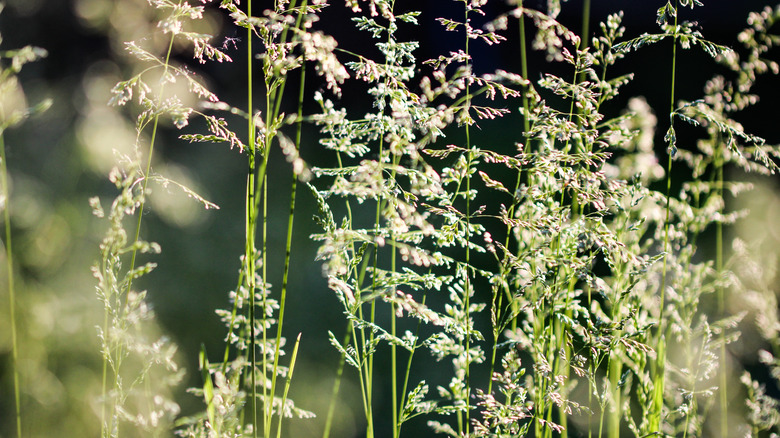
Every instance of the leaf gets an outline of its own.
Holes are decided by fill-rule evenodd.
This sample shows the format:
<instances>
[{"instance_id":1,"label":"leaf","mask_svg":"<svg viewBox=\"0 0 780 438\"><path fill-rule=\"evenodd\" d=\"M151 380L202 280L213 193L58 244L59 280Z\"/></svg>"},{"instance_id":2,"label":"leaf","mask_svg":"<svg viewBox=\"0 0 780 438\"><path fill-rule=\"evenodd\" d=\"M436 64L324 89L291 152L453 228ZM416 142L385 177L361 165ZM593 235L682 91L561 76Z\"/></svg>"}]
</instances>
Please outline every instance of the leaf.
<instances>
[{"instance_id":1,"label":"leaf","mask_svg":"<svg viewBox=\"0 0 780 438\"><path fill-rule=\"evenodd\" d=\"M218 424L215 421L216 408L214 402L214 389L209 370L210 366L207 357L205 345L201 344L201 347L199 355L199 367L201 371L201 375L203 380L203 390L205 401L207 405L207 413L209 421L212 425Z\"/></svg>"}]
</instances>

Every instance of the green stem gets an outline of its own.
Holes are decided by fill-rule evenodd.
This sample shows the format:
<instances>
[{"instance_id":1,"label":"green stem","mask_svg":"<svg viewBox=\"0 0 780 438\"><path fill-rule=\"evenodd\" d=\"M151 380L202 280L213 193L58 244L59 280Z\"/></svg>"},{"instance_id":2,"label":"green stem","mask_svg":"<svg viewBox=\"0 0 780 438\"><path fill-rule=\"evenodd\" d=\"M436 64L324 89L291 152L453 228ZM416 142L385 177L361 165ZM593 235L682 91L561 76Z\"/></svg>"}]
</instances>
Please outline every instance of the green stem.
<instances>
[{"instance_id":1,"label":"green stem","mask_svg":"<svg viewBox=\"0 0 780 438\"><path fill-rule=\"evenodd\" d=\"M613 438L618 438L620 434L620 426L622 415L621 409L622 399L621 389L619 384L623 371L623 363L621 359L622 348L619 342L612 341L613 348L608 351L608 363L607 367L609 386L611 396L612 410L609 415L607 429L608 437ZM629 276L626 263L620 261L616 264L615 275L616 281L614 287L614 296L610 298L612 302L610 315L611 323L616 324L623 318L624 314L622 306L622 292L628 285L626 280ZM619 241L623 241L627 226L624 221L615 233ZM619 339L623 334L623 330L614 330L613 339ZM602 425L603 423L603 411L606 406L605 404L602 408ZM599 438L602 429L600 425Z\"/></svg>"},{"instance_id":2,"label":"green stem","mask_svg":"<svg viewBox=\"0 0 780 438\"><path fill-rule=\"evenodd\" d=\"M402 413L405 409L406 397L411 368L415 352L417 348L416 342L412 347L412 351L410 352L405 373L403 385L401 393L401 399L400 405ZM396 437L400 436L402 425L405 419L402 418L398 425L398 428ZM418 321L417 327L415 333L415 340L419 334L419 330L422 324L422 321ZM422 306L425 306L427 296L423 294L423 298L421 302Z\"/></svg>"},{"instance_id":3,"label":"green stem","mask_svg":"<svg viewBox=\"0 0 780 438\"><path fill-rule=\"evenodd\" d=\"M142 180L141 195L138 210L138 216L134 233L130 264L127 272L132 272L135 268L138 249L134 244L139 241L148 184L150 177L152 163L158 128L159 112L154 117L147 160ZM167 74L169 67L175 35L172 34L169 41L164 63L160 88L157 101L161 102L164 95ZM102 410L102 427L101 436L108 436L113 428L113 421L116 416L112 414L111 419L112 425L106 424L105 405ZM108 358L104 356L103 375L102 399L107 400ZM122 351L121 344L114 353L116 361L114 367L115 373L119 373ZM132 288L133 276L128 279L125 289L125 298ZM109 320L106 312L104 319L104 334L106 337L109 329L108 324ZM123 304L121 297L117 297L118 312L122 312ZM113 383L113 390L117 390L117 377ZM111 356L113 348L109 348L107 354ZM118 404L114 403L112 411L116 410Z\"/></svg>"},{"instance_id":4,"label":"green stem","mask_svg":"<svg viewBox=\"0 0 780 438\"><path fill-rule=\"evenodd\" d=\"M651 368L654 386L651 410L650 433L659 433L661 429L661 422L665 376L665 338L664 333L666 329L665 314L665 294L667 283L667 271L669 244L669 232L671 215L670 210L673 150L668 151L666 183L666 198L664 228L664 251L660 297L659 319L656 343L657 356ZM675 107L675 91L677 43L678 37L675 32L673 43L670 102L670 124L673 128ZM674 28L677 29L678 19L678 10L679 2L675 1Z\"/></svg>"},{"instance_id":5,"label":"green stem","mask_svg":"<svg viewBox=\"0 0 780 438\"><path fill-rule=\"evenodd\" d=\"M268 347L268 315L266 311L268 308L268 302L269 288L267 280L267 266L268 262L267 251L268 232L267 234L268 214L268 192L267 173L263 178L262 187L262 234L261 267L262 309L262 344L263 348L262 355L262 368L263 378L262 382L263 392L263 403L264 415L263 419L264 433L264 438L269 438L271 431L271 423L274 407L275 387L268 388L266 384L267 380L268 358L266 351ZM265 148L265 157L270 149ZM274 375L270 378L274 381Z\"/></svg>"},{"instance_id":6,"label":"green stem","mask_svg":"<svg viewBox=\"0 0 780 438\"><path fill-rule=\"evenodd\" d=\"M282 420L284 417L284 410L288 395L289 388L291 384L292 379L298 351L301 337L301 333L299 333L296 340L293 350L290 365L285 381L285 386L283 392L281 403L280 412L280 418L277 427L277 438L281 438Z\"/></svg>"},{"instance_id":7,"label":"green stem","mask_svg":"<svg viewBox=\"0 0 780 438\"><path fill-rule=\"evenodd\" d=\"M590 38L590 26L591 4L591 0L584 0L582 22L582 50L589 48Z\"/></svg>"},{"instance_id":8,"label":"green stem","mask_svg":"<svg viewBox=\"0 0 780 438\"><path fill-rule=\"evenodd\" d=\"M521 57L521 72L523 79L528 80L527 42L526 41L525 18L521 13L519 20L520 53ZM523 152L527 154L530 150L529 147L530 117L529 119L530 103L528 97L527 89L522 93L523 109L524 111L523 124L525 139L524 149ZM520 8L522 9L524 1L520 0ZM519 188L519 178L517 187Z\"/></svg>"},{"instance_id":9,"label":"green stem","mask_svg":"<svg viewBox=\"0 0 780 438\"><path fill-rule=\"evenodd\" d=\"M719 384L720 388L719 394L721 438L728 438L729 434L728 423L728 394L727 389L728 379L726 367L727 365L727 352L726 347L725 332L721 330L720 337ZM716 222L716 268L719 279L717 287L717 307L719 317L723 317L725 310L725 291L720 278L723 272L723 224L721 219ZM721 217L725 212L725 201L723 198L724 173L723 166L723 156L720 147L715 147L715 162L717 177L717 195L721 200L723 207L721 210Z\"/></svg>"},{"instance_id":10,"label":"green stem","mask_svg":"<svg viewBox=\"0 0 780 438\"><path fill-rule=\"evenodd\" d=\"M247 85L248 143L247 150L248 164L247 193L245 209L246 224L245 235L245 278L250 299L249 314L250 346L251 398L250 405L253 430L253 437L257 438L257 375L257 350L255 329L256 323L255 309L256 305L256 281L255 274L256 264L255 235L257 214L255 209L256 197L255 187L256 161L256 129L254 119L253 96L253 30L251 26L247 30ZM252 17L252 0L247 0L247 16Z\"/></svg>"},{"instance_id":11,"label":"green stem","mask_svg":"<svg viewBox=\"0 0 780 438\"><path fill-rule=\"evenodd\" d=\"M271 397L274 397L276 390L276 380L277 376L283 325L285 312L291 253L295 206L296 202L297 182L298 175L293 172L291 184L290 206L288 220L282 286L279 307L279 313L277 325L277 330L275 346L271 390ZM301 67L301 76L299 86L297 116L295 144L296 151L300 149L302 130L302 118L305 83L305 63ZM303 13L298 13L296 28L301 26ZM307 4L307 0L304 0L301 6L301 11L305 11ZM278 97L275 113L279 113L278 104L282 99ZM283 417L283 405L280 414L280 424ZM267 421L267 427L270 427L270 418L271 412ZM291 8L295 7L295 0L290 5ZM265 233L266 225L264 221L264 235ZM282 84L286 84L285 80ZM265 187L267 191L267 183Z\"/></svg>"},{"instance_id":12,"label":"green stem","mask_svg":"<svg viewBox=\"0 0 780 438\"><path fill-rule=\"evenodd\" d=\"M621 393L618 385L622 372L623 363L619 359L617 351L610 353L609 365L608 368L610 389L612 392L612 411L609 416L608 423L608 436L611 438L619 438L620 434L621 406ZM616 336L622 336L619 332Z\"/></svg>"},{"instance_id":13,"label":"green stem","mask_svg":"<svg viewBox=\"0 0 780 438\"><path fill-rule=\"evenodd\" d=\"M346 359L345 355L341 353L340 358L334 383L331 394L331 399L328 410L322 438L329 438L332 425L333 416L335 412L335 408ZM348 327L342 344L345 348L349 345L351 337L351 332ZM351 324L347 325L351 327Z\"/></svg>"},{"instance_id":14,"label":"green stem","mask_svg":"<svg viewBox=\"0 0 780 438\"><path fill-rule=\"evenodd\" d=\"M373 438L373 420L371 400L370 373L370 367L364 357L360 361L361 368L358 373L364 411L367 420L366 435L369 438ZM364 351L367 344L364 328L360 330L361 340L358 339L354 324L350 324L351 332L351 336L353 340L353 346L356 352ZM362 319L362 312L360 312L359 318Z\"/></svg>"},{"instance_id":15,"label":"green stem","mask_svg":"<svg viewBox=\"0 0 780 438\"><path fill-rule=\"evenodd\" d=\"M528 73L524 17L521 13L518 18L519 24L520 53L521 63L521 72L523 79L527 79ZM530 140L529 134L530 128L529 112L530 106L527 91L530 85L523 90L522 96L523 114L524 153L528 152L528 144ZM513 217L518 204L517 194L521 184L523 175L522 168L519 168L514 189L512 193L513 198L507 214L509 218ZM494 346L492 350L488 384L488 394L492 393L493 376L497 355L498 335L497 331L494 335ZM507 288L506 293L511 320L510 325L512 330L516 329L516 303L512 296L509 288ZM497 321L501 320L500 314L503 300L503 294L498 293L498 303L494 303ZM507 229L504 244L504 248L509 248L509 244L512 233L512 228L508 226ZM523 4L522 0L520 0L518 7L522 10Z\"/></svg>"},{"instance_id":16,"label":"green stem","mask_svg":"<svg viewBox=\"0 0 780 438\"><path fill-rule=\"evenodd\" d=\"M148 181L150 177L153 155L158 128L159 112L154 117L148 156L142 185L142 194L138 210L139 212L133 242L138 242L140 236L140 232L147 190ZM164 64L164 69L158 98L158 102L162 100L164 93L167 73L169 68L170 58L174 41L175 33L170 38ZM132 271L135 267L137 253L137 249L133 248L129 270ZM126 290L129 292L132 285L132 276L128 281Z\"/></svg>"},{"instance_id":17,"label":"green stem","mask_svg":"<svg viewBox=\"0 0 780 438\"><path fill-rule=\"evenodd\" d=\"M469 326L470 324L470 292L471 288L469 271L470 265L470 248L469 244L471 229L471 219L470 198L471 178L470 171L473 159L471 148L470 131L470 125L467 121L465 124L465 132L467 153L466 178L466 192L465 197L466 205L465 209L466 225L465 281L464 298L466 332L465 341L465 391L466 395L465 406L465 436L468 438L470 434L470 395L471 391L470 380L470 341L471 335ZM470 88L470 81L466 81L465 92L465 96L467 100L465 105L467 116L470 110L471 99ZM469 45L470 40L468 34L465 43L465 52L467 57L470 56ZM469 26L468 6L464 15L466 26Z\"/></svg>"},{"instance_id":18,"label":"green stem","mask_svg":"<svg viewBox=\"0 0 780 438\"><path fill-rule=\"evenodd\" d=\"M19 376L18 363L18 348L15 293L12 242L10 208L10 195L8 185L8 173L4 134L2 129L0 129L0 178L2 178L2 198L5 203L3 210L4 217L5 241L7 274L9 297L11 331L12 345L12 358L15 416L16 428L16 433L18 438L22 438L22 425Z\"/></svg>"},{"instance_id":19,"label":"green stem","mask_svg":"<svg viewBox=\"0 0 780 438\"><path fill-rule=\"evenodd\" d=\"M664 311L665 303L665 299L667 264L669 245L670 204L671 190L673 151L668 152L666 183L666 199L664 229L664 249L663 268L662 285L660 293L660 300L658 337L662 336L665 313ZM677 44L677 34L674 35L671 80L670 113L670 123L672 127L674 123L675 101L676 64ZM675 20L674 25L677 29L677 13L674 14Z\"/></svg>"},{"instance_id":20,"label":"green stem","mask_svg":"<svg viewBox=\"0 0 780 438\"><path fill-rule=\"evenodd\" d=\"M397 367L397 348L394 341L391 345L391 390L393 433L393 438L398 438L400 433L399 429L398 412ZM396 303L391 303L391 335L395 340L396 336ZM396 251L394 246L391 255L391 271L396 273Z\"/></svg>"}]
</instances>

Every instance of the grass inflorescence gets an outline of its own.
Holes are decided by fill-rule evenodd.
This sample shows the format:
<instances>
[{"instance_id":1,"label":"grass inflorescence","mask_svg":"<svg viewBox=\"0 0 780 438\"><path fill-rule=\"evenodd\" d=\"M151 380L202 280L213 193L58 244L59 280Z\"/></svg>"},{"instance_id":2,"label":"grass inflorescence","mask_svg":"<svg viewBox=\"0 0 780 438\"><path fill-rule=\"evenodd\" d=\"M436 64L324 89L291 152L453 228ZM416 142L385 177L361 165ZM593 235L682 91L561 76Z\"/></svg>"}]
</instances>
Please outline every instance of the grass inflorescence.
<instances>
[{"instance_id":1,"label":"grass inflorescence","mask_svg":"<svg viewBox=\"0 0 780 438\"><path fill-rule=\"evenodd\" d=\"M421 42L406 39L415 27L437 25L417 10L399 10L394 1L347 2L356 32L373 40L378 51L370 55L339 48L335 39L317 30L317 18L327 5L323 2L277 2L273 9L257 14L252 3L220 2L237 26L245 29L246 109L224 103L206 91L210 109L245 118L247 129L233 132L225 118L205 114L209 133L183 135L189 141L228 143L246 156L245 247L231 309L219 312L229 328L221 361L212 364L205 349L200 354L206 415L187 420L186 436L280 436L283 415L309 416L286 397L299 345L296 340L291 363L282 367L282 346L298 181L306 182L317 203L320 231L314 235L327 284L343 307L347 331L329 338L341 356L322 435L329 436L345 364L356 372L367 436L400 436L407 422L422 416L434 432L454 436L537 436L702 435L716 391L721 412L728 410L727 344L735 339L737 318L724 309L728 270L723 247L724 228L740 215L725 208L724 190L739 191L741 184L724 181L724 166L774 172L776 151L728 117L752 103L748 93L757 73L771 69L759 52L772 42L757 15L740 39L750 51L742 65L734 50L707 40L682 14L695 13L701 2L669 1L656 13L659 32L626 39L621 13L614 13L590 35L590 3L584 5L581 35L557 21L564 4L552 1L542 11L514 1L502 14L484 20L487 2L461 1L462 13L434 20L449 33L463 36L461 48L420 63L416 55ZM613 76L614 65L656 43L670 46L669 107L662 159L654 148L657 119L642 96L632 98L623 112L607 112L634 74ZM279 291L271 283L268 194L278 182L268 178L269 158L277 146L292 166L291 195ZM699 49L738 73L736 79L717 77L708 83L703 99L687 103L676 98L679 50ZM481 48L510 42L509 28L518 28L521 73L475 71ZM363 116L338 106L347 81L363 83L373 108ZM302 125L308 121L319 129L322 152L305 161L301 155ZM507 117L521 121L507 146L473 131L499 125ZM707 132L696 150L679 146L680 123L690 124ZM450 376L425 376L416 369L425 356L451 363ZM389 431L377 429L388 420L377 417L378 388L389 388ZM148 101L153 145L165 89L160 85L157 99ZM714 230L718 244L713 258L700 257L699 236ZM142 209L152 156L150 147L145 168L137 171L140 184L135 205ZM325 89L307 96L306 65L315 69ZM296 110L285 113L289 79L299 77ZM135 252L146 247L136 237L131 246L129 289L135 270ZM545 65L529 66L529 50L544 50ZM154 58L166 80L172 43L165 58ZM678 165L690 168L691 181L676 181ZM717 314L700 309L714 294ZM221 61L229 57L213 48L202 51ZM320 113L304 115L310 100L319 105ZM173 106L174 123L190 112ZM725 437L731 429L726 414L719 425ZM200 36L192 38L196 47L212 47ZM181 25L168 26L172 42ZM542 72L540 80L529 77L529 68ZM170 5L173 11L187 10L188 4ZM428 379L440 382L432 392ZM764 23L775 13L764 10Z\"/></svg>"}]
</instances>

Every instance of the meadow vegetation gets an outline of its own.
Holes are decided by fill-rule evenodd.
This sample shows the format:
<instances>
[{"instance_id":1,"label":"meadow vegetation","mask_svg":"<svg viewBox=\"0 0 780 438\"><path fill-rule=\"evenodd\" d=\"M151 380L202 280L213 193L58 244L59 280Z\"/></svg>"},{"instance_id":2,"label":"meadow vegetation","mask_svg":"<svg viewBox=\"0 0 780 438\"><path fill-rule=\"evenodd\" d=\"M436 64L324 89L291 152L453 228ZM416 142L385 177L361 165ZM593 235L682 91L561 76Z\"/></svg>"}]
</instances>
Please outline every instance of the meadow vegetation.
<instances>
[{"instance_id":1,"label":"meadow vegetation","mask_svg":"<svg viewBox=\"0 0 780 438\"><path fill-rule=\"evenodd\" d=\"M311 422L305 436L600 437L767 437L780 435L780 341L776 248L759 232L752 209L773 205L767 185L777 170L780 148L743 128L746 115L761 102L753 87L759 80L776 81L779 7L751 12L734 46L711 40L695 21L706 0L658 0L654 32L641 34L623 25L624 13L616 10L599 23L591 23L591 2L452 0L438 17L393 0L351 0L332 6L326 0L222 1L147 0L144 4L156 33L126 43L128 72L110 91L110 103L135 123L130 145L115 145L108 178L115 193L88 199L104 234L91 270L102 312L96 320L100 379L88 404L101 437L140 436L228 437L304 436L293 424ZM144 235L148 213L174 216L155 196L177 196L210 211L219 209L219 192L206 195L168 173L156 149L164 134L173 128L183 144L219 144L211 153L239 155L244 171L233 187L244 191L243 206L227 214L243 218L242 253L228 255L238 273L216 312L224 325L220 349L201 347L198 363L181 363L174 340L160 331L145 289L154 294L155 256L165 249ZM297 358L306 345L305 333L285 337L285 311L293 300L311 300L309 293L289 286L300 262L321 265L321 283L342 311L340 322L327 333L337 360L320 363L318 378L330 384L328 391L293 400ZM23 64L46 55L41 48L2 52L0 131L5 239L11 343L8 372L15 416L1 416L16 426L0 430L8 436L28 436L19 378L15 278L10 209L20 208L9 188L3 132L31 113L14 107L21 89L14 78ZM647 93L663 93L665 105L652 108L643 94L624 95L640 72L631 72L632 59L648 53L665 73ZM680 99L681 57L699 53L713 75L694 100ZM196 71L205 64L216 71L237 64L244 68L230 81L241 100L222 100ZM422 30L439 25L455 49L424 47L437 55L419 60ZM175 393L189 373L201 383L187 391L202 402L199 412L183 412ZM313 260L296 259L296 235L308 233L318 248ZM344 391L353 391L356 430L341 429ZM582 11L576 28L561 23L562 10L577 7ZM276 154L287 164L283 178L269 178ZM203 32L215 17L227 23L218 36ZM314 208L313 227L299 227L301 212ZM338 41L328 29L372 45ZM354 94L362 95L363 108L345 105ZM284 203L269 202L274 193L290 194Z\"/></svg>"}]
</instances>

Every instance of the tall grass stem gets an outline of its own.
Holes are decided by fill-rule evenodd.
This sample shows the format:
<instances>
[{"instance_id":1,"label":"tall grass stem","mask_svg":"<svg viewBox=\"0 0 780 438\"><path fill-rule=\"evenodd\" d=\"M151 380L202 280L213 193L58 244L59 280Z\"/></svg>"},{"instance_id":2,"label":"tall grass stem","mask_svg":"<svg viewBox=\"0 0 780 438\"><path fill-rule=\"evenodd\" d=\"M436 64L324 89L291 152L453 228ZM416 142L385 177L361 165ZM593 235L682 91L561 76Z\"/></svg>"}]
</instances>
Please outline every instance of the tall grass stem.
<instances>
[{"instance_id":1,"label":"tall grass stem","mask_svg":"<svg viewBox=\"0 0 780 438\"><path fill-rule=\"evenodd\" d=\"M0 129L0 175L2 187L2 199L4 203L3 209L5 238L7 281L9 297L9 305L11 332L12 352L12 376L14 392L14 414L17 438L22 438L22 420L19 375L18 342L14 275L14 265L11 224L10 208L11 204L10 199L7 159L4 133Z\"/></svg>"}]
</instances>

